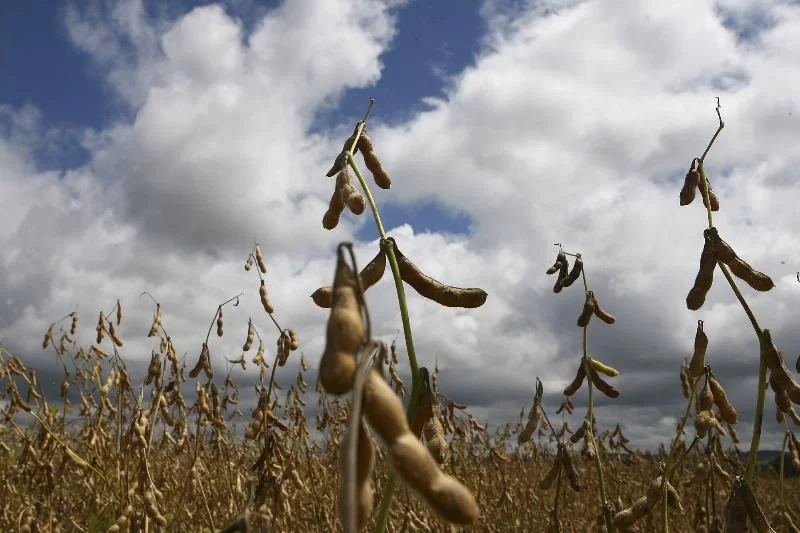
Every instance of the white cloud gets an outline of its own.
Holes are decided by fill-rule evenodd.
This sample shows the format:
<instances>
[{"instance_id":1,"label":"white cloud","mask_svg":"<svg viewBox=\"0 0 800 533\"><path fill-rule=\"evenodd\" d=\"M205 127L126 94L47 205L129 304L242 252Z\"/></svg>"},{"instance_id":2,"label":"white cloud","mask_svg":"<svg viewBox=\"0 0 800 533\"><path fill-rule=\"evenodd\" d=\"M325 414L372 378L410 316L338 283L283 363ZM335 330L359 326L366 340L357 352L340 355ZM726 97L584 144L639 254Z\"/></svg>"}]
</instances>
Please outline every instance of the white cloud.
<instances>
[{"instance_id":1,"label":"white cloud","mask_svg":"<svg viewBox=\"0 0 800 533\"><path fill-rule=\"evenodd\" d=\"M406 288L418 358L428 367L439 357L442 386L483 410L492 421L513 420L533 389L535 375L543 379L549 405L559 404L559 388L572 379L581 349L580 330L574 325L584 300L579 284L555 296L544 270L553 262L556 241L585 255L588 280L603 306L619 318L616 325L591 324L589 352L619 368L620 400L602 401L597 415L601 425L623 419L635 444L651 446L665 439L682 408L677 375L680 360L689 356L697 318L704 319L711 342L708 357L746 420L752 416L757 347L745 316L719 272L703 311L688 312L683 301L696 275L706 214L698 205L679 207L678 190L692 157L699 155L716 127L715 96L720 96L726 125L707 160L707 170L723 205L714 222L743 258L772 276L778 287L760 295L739 283L762 323L789 355L800 339L787 316L800 289L793 277L800 254L796 150L798 96L783 89L800 83L799 8L775 4L769 8L771 24L758 26L758 39L740 40L730 27L753 8L750 2L549 3L543 6L494 1L483 6L489 29L479 59L452 81L447 96L402 124L387 126L374 114L369 133L394 182L391 191L375 191L377 202L408 205L434 198L447 208L467 212L476 226L470 237L389 228L405 254L442 283L485 288L490 297L478 310L443 309ZM93 158L87 167L60 172L37 172L31 148L37 127L33 110L4 111L0 141L2 277L10 287L0 306L0 338L11 337L19 350L36 354L48 322L80 306L86 342L90 342L98 309L108 310L119 296L130 313L122 329L131 359L145 361L151 304L138 293L147 289L164 303L165 324L193 364L217 304L244 289L241 307L226 312L229 334L212 345L212 353L236 357L250 315L264 331L272 331L256 297L257 278L241 269L245 253L256 237L267 255L270 294L282 325L298 329L306 356L314 366L323 347L326 311L316 308L307 295L332 280L334 245L370 219L345 217L334 233L320 228L333 183L323 175L354 125L345 123L336 132L308 133L315 113L334 105L347 89L373 85L381 76L381 58L396 32L395 2L339 0L286 4L267 12L251 31L219 6L200 7L175 20L150 19L137 1L66 14L72 40L106 70L108 84L131 110L131 118L85 136ZM389 340L401 325L389 268L382 282L367 292L377 334ZM377 244L355 243L360 262L373 257Z\"/></svg>"}]
</instances>

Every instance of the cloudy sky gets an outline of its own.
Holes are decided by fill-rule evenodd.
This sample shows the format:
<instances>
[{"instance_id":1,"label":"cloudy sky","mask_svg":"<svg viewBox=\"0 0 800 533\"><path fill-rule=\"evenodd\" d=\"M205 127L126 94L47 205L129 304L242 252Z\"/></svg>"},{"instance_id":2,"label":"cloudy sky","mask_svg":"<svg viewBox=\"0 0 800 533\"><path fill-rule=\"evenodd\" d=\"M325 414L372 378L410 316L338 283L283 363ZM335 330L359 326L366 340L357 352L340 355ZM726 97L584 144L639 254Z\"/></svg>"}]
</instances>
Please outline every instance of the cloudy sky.
<instances>
[{"instance_id":1,"label":"cloudy sky","mask_svg":"<svg viewBox=\"0 0 800 533\"><path fill-rule=\"evenodd\" d=\"M800 131L800 7L794 2L740 0L646 1L484 0L453 3L416 0L345 0L182 2L5 2L0 14L0 343L58 380L53 354L40 348L48 324L76 308L81 314L80 342L91 344L97 314L121 299L127 315L119 332L127 340L123 355L143 372L154 342L146 337L153 310L145 289L163 303L163 323L193 366L218 303L244 291L241 306L226 308L226 336L211 339L214 358L239 356L249 315L274 347L275 331L259 304L257 275L242 266L255 239L265 252L269 292L281 325L295 328L312 367L319 362L328 312L315 306L308 295L332 280L337 242L354 241L361 264L375 255L377 231L368 211L359 218L347 213L333 232L320 225L334 185L325 174L371 97L376 97L368 131L393 183L391 190L373 189L386 228L406 254L429 274L448 284L485 288L489 295L484 307L468 310L439 307L407 287L414 340L421 365L440 363L440 389L492 425L516 419L523 404L530 402L536 375L545 383L545 405L554 411L581 355L581 330L574 324L585 298L578 284L555 295L545 271L555 259L555 241L583 254L588 280L602 306L618 318L612 327L593 319L589 329L590 353L620 369L618 400L598 399L600 428L620 422L634 445L649 448L669 439L684 405L678 378L680 362L691 355L696 320L703 319L710 341L708 360L740 411L739 433L747 449L755 400L758 344L749 322L720 273L701 311L687 311L684 299L695 278L707 215L700 202L681 208L677 196L692 158L700 155L717 126L714 97L719 97L726 126L705 163L721 204L714 223L740 256L771 276L777 287L765 294L739 284L757 317L792 363L800 350L799 316L800 226L797 141ZM376 335L389 341L402 326L389 270L385 279L367 293ZM766 416L767 448L778 444L771 392ZM577 427L586 402L586 386L575 397ZM257 376L250 368L239 381ZM296 371L287 365L284 381Z\"/></svg>"}]
</instances>

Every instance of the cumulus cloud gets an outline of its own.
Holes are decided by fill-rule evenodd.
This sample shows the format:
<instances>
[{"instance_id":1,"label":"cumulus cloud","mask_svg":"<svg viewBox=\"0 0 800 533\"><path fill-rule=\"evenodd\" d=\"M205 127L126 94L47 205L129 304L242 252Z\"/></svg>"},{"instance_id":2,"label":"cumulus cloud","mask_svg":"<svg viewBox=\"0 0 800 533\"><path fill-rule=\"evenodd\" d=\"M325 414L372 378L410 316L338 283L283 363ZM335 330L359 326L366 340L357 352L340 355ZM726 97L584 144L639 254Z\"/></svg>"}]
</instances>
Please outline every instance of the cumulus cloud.
<instances>
[{"instance_id":1,"label":"cumulus cloud","mask_svg":"<svg viewBox=\"0 0 800 533\"><path fill-rule=\"evenodd\" d=\"M684 302L697 270L706 215L699 205L678 206L678 191L691 159L701 154L716 126L715 97L719 96L726 125L705 163L722 205L714 223L742 257L772 276L777 287L764 295L742 288L760 321L789 355L800 343L790 312L798 296L798 187L792 169L797 167L798 96L781 89L800 81L795 55L800 51L800 9L787 3L770 3L762 22L749 24L754 2L513 2L494 0L482 4L487 30L475 62L448 82L447 94L401 124L384 124L376 111L369 133L394 182L391 191L376 191L377 203L401 208L434 200L448 210L468 214L473 223L468 235L426 232L404 225L389 229L406 255L430 275L448 284L485 288L488 303L476 310L442 308L407 289L417 357L430 368L438 358L443 390L494 423L515 420L521 405L530 400L536 375L544 381L548 408L560 404L560 389L572 379L581 351L581 330L574 325L584 300L579 283L556 296L544 271L553 261L556 241L584 256L589 284L618 324L591 323L589 352L621 370L619 400L599 399L598 423L605 427L621 419L636 446L654 447L672 435L683 405L677 376L680 360L690 356L696 320L703 319L711 341L708 359L739 409L744 437L753 418L758 346L746 317L720 274L702 311L688 312ZM335 243L350 239L369 216L345 217L333 233L320 228L333 183L323 175L354 125L321 132L310 129L315 114L334 106L348 89L369 86L381 79L382 57L397 31L395 14L402 2L341 0L280 4L249 26L217 4L196 8L175 18L153 18L138 1L68 10L65 19L73 44L94 58L109 87L129 111L127 118L84 136L92 160L84 167L44 173L37 169L31 145L37 126L30 110L5 110L0 117L0 166L9 178L2 181L0 244L6 252L0 265L9 286L0 307L0 338L16 350L40 357L40 337L49 322L78 306L85 322L83 341L91 342L90 318L120 298L131 311L122 333L131 339L125 356L143 363L151 349L144 338L153 309L140 293L146 289L163 301L167 328L193 363L218 303L244 290L241 306L229 313L229 332L211 351L235 358L250 315L265 332L271 327L259 306L256 277L241 266L254 237L266 252L270 294L283 327L296 327L312 367L323 347L325 314L307 296L332 280ZM368 292L377 335L390 340L401 327L394 287L388 277ZM377 252L377 242L355 242L360 262ZM776 445L776 425L767 423L766 445ZM586 390L574 399L580 416Z\"/></svg>"}]
</instances>

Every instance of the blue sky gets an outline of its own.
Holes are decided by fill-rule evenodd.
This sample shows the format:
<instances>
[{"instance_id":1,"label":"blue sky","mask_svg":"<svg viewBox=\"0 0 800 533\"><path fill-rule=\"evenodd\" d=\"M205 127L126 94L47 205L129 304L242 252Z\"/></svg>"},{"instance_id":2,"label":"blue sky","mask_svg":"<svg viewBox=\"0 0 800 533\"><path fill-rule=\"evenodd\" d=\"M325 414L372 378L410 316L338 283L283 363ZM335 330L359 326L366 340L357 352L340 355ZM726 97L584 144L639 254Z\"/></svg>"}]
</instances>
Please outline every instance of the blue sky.
<instances>
[{"instance_id":1,"label":"blue sky","mask_svg":"<svg viewBox=\"0 0 800 533\"><path fill-rule=\"evenodd\" d=\"M70 42L64 22L66 4L52 1L4 3L0 9L0 72L6 73L5 80L0 86L0 103L18 107L31 103L41 111L42 128L63 130L56 148L36 153L40 169L72 169L87 162L89 153L80 146L80 131L86 128L99 130L134 112L118 100L105 84L104 72ZM400 123L428 107L420 101L426 97L442 97L450 84L449 77L457 74L474 61L486 25L478 10L480 2L466 0L455 10L450 3L412 0L399 9L397 25L398 33L389 50L383 54L384 72L376 86L349 90L335 107L319 113L312 128L312 132L356 122L363 114L369 97L376 97L375 118L384 123ZM388 204L383 215L389 228L406 221L422 231L468 232L470 218L466 214L449 212L433 200L409 208ZM263 10L274 8L277 2L230 2L226 7L230 14L241 19L247 28ZM158 14L176 16L213 2L172 2L166 5L150 0L144 4L150 15ZM377 237L374 226L367 224L356 235L363 240Z\"/></svg>"}]
</instances>

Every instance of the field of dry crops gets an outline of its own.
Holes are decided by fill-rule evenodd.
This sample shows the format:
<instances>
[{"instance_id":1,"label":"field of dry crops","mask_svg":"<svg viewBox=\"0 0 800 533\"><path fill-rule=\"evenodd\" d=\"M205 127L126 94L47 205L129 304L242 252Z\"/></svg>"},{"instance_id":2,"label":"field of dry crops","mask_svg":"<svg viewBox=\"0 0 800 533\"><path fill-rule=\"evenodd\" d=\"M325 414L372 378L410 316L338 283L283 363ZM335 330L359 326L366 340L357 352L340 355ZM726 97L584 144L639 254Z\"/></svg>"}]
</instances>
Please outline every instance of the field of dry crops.
<instances>
[{"instance_id":1,"label":"field of dry crops","mask_svg":"<svg viewBox=\"0 0 800 533\"><path fill-rule=\"evenodd\" d=\"M340 531L338 505L338 464L348 416L347 400L310 390L301 367L294 383L275 384L270 407L243 413L237 407L236 366L230 375L201 376L197 388L175 387L185 370L172 362L170 346L162 354L169 362L163 376L153 365L143 398L138 384L130 383L122 360L94 349L73 351L63 346L57 349L70 370L62 388L66 399L68 389L77 389L81 404L52 407L38 392L35 373L5 352L0 375L8 404L0 438L0 527L4 531L160 531L159 523L171 531L243 531L246 517L252 531L286 531ZM576 494L563 475L546 491L539 486L554 463L554 437L543 425L526 445L516 444L524 424L487 429L452 400L440 397L440 421L449 449L442 468L473 491L481 513L477 523L463 531L546 531L551 513L556 513L564 531L597 531L600 517L595 464L576 447L570 451L580 490ZM673 478L683 511L670 512L672 531L700 531L722 515L732 476L743 467L732 450L723 450L715 438L711 446L697 445L681 463ZM647 492L649 482L657 477L661 456L628 450L622 432L604 432L597 435L609 497L617 509L625 508ZM401 487L391 510L388 531L451 531L420 499ZM754 488L768 518L778 522L779 478L774 468L759 471ZM378 500L387 480L386 449L377 448L372 482ZM788 510L795 518L800 511L800 477L784 479ZM638 524L641 531L659 531L661 510L657 507ZM303 406L316 401L320 411L315 420L306 420ZM569 436L569 428L553 420L558 435ZM247 438L237 431L248 422ZM395 373L389 357L386 375ZM401 392L404 386L393 379L394 389ZM190 404L182 390L195 399ZM316 429L323 437L311 438Z\"/></svg>"},{"instance_id":2,"label":"field of dry crops","mask_svg":"<svg viewBox=\"0 0 800 533\"><path fill-rule=\"evenodd\" d=\"M583 352L559 409L548 414L542 404L544 385L537 377L531 406L522 406L517 424L497 427L470 414L470 407L440 393L436 363L416 359L404 291L406 284L422 296L444 307L479 308L489 296L480 288L451 287L428 276L385 233L373 196L353 157L359 151L378 188L390 189L391 181L360 121L327 174L337 180L322 227L334 229L345 209L358 216L369 206L381 237L376 255L360 270L349 242L338 246L333 285L315 290L312 301L328 311L324 353L303 354L301 334L283 326L268 297L265 260L258 243L248 253L244 269L258 275L260 304L276 329L275 350L265 350L270 337L250 320L245 331L228 332L224 310L239 303L239 295L218 305L199 352L180 358L157 300L148 336L154 345L144 380L133 382L145 369L127 367L121 301L97 317L95 342L86 348L74 342L79 327L85 327L75 311L52 323L41 345L64 370L59 398L47 398L32 367L0 346L0 531L133 531L376 531L673 532L754 531L796 532L800 505L800 442L787 423L799 424L800 386L766 328L761 328L732 276L763 293L775 286L770 278L738 257L711 222L719 205L702 163L723 125L718 106L719 127L702 157L693 159L680 195L680 206L691 205L698 190L709 216L698 273L686 300L688 311L701 308L718 266L752 324L761 347L757 416L748 454L739 452L738 416L705 356L709 338L698 320L692 360L676 364L675 386L687 399L674 439L652 454L631 449L618 421L604 420L594 407L595 394L618 398L613 382L622 372L588 355L589 327L611 327L616 321L586 281L589 259L560 247L547 275L557 275L553 293L582 284L585 302L575 324L583 337ZM406 353L371 336L368 290L389 268L397 289ZM768 387L784 430L784 450L777 467L756 461ZM214 336L243 335L242 356L231 360L215 354ZM254 364L259 370L254 406L245 405L252 384L243 375ZM275 371L291 360L298 370L293 382L278 382ZM572 417L575 400L588 406L585 420ZM407 388L400 375L412 375ZM306 374L319 376L311 386Z\"/></svg>"}]
</instances>

